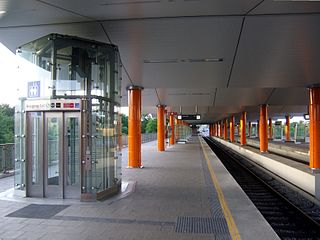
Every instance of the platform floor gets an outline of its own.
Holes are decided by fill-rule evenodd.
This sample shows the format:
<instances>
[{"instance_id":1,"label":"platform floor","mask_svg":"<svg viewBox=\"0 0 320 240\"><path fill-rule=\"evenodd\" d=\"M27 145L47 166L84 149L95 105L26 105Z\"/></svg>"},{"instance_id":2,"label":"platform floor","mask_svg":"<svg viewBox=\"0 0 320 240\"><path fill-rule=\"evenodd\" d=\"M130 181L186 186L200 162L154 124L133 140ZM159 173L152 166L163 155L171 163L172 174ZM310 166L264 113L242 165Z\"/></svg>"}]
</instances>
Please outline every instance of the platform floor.
<instances>
[{"instance_id":1,"label":"platform floor","mask_svg":"<svg viewBox=\"0 0 320 240\"><path fill-rule=\"evenodd\" d=\"M188 144L177 144L168 148L165 152L157 152L156 142L147 143L142 145L142 161L145 169L126 169L127 155L127 150L123 149L123 180L127 182L136 183L127 197L95 203L76 203L71 201L53 200L44 199L39 202L35 199L13 199L0 198L0 239L79 239L117 239L121 240L138 239L204 239L278 239L278 237L209 148L202 140L200 144L199 137L194 137ZM6 185L14 183L12 177L0 180L1 191L7 190ZM43 215L33 209L44 209ZM55 204L59 207L43 205L38 204ZM16 214L22 214L19 218ZM21 217L24 213L27 217ZM11 213L11 217L6 216Z\"/></svg>"}]
</instances>

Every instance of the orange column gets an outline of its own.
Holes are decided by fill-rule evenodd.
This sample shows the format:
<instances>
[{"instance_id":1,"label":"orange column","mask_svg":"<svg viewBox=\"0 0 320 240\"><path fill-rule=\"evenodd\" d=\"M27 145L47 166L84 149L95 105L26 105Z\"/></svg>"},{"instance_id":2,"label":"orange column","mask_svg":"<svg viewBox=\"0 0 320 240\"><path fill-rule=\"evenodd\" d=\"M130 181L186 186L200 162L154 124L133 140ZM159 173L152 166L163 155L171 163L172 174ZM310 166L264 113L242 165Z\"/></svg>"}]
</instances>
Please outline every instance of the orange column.
<instances>
[{"instance_id":1,"label":"orange column","mask_svg":"<svg viewBox=\"0 0 320 240\"><path fill-rule=\"evenodd\" d=\"M242 112L241 114L240 123L240 133L241 131L240 138L240 144L242 145L246 145L246 112Z\"/></svg>"},{"instance_id":2,"label":"orange column","mask_svg":"<svg viewBox=\"0 0 320 240\"><path fill-rule=\"evenodd\" d=\"M270 119L269 117L269 139L272 139L273 137L272 121L271 117Z\"/></svg>"},{"instance_id":3,"label":"orange column","mask_svg":"<svg viewBox=\"0 0 320 240\"><path fill-rule=\"evenodd\" d=\"M141 93L142 87L132 86L127 88L128 92L128 104L129 108L128 127L128 168L138 168L142 167L141 162Z\"/></svg>"},{"instance_id":4,"label":"orange column","mask_svg":"<svg viewBox=\"0 0 320 240\"><path fill-rule=\"evenodd\" d=\"M227 135L228 132L228 127L227 123L228 125L227 120L226 118L224 121L224 139L227 140L228 139L228 135L227 137L228 134Z\"/></svg>"},{"instance_id":5,"label":"orange column","mask_svg":"<svg viewBox=\"0 0 320 240\"><path fill-rule=\"evenodd\" d=\"M230 129L230 142L234 142L234 129L235 125L234 127L235 120L234 116L231 116L230 119L229 123Z\"/></svg>"},{"instance_id":6,"label":"orange column","mask_svg":"<svg viewBox=\"0 0 320 240\"><path fill-rule=\"evenodd\" d=\"M310 102L309 108L310 130L310 165L309 165L311 169L319 169L320 167L320 90L319 86L314 88L310 88L309 90L309 94Z\"/></svg>"},{"instance_id":7,"label":"orange column","mask_svg":"<svg viewBox=\"0 0 320 240\"><path fill-rule=\"evenodd\" d=\"M250 138L251 137L252 125L251 121L249 121L248 126L248 137Z\"/></svg>"},{"instance_id":8,"label":"orange column","mask_svg":"<svg viewBox=\"0 0 320 240\"><path fill-rule=\"evenodd\" d=\"M169 119L169 123L171 128L171 130L170 145L174 145L175 143L175 129L174 118L174 114L172 113L170 113Z\"/></svg>"},{"instance_id":9,"label":"orange column","mask_svg":"<svg viewBox=\"0 0 320 240\"><path fill-rule=\"evenodd\" d=\"M209 136L212 137L212 124L209 124Z\"/></svg>"},{"instance_id":10,"label":"orange column","mask_svg":"<svg viewBox=\"0 0 320 240\"><path fill-rule=\"evenodd\" d=\"M215 123L215 137L219 136L218 135L218 125L219 124Z\"/></svg>"},{"instance_id":11,"label":"orange column","mask_svg":"<svg viewBox=\"0 0 320 240\"><path fill-rule=\"evenodd\" d=\"M220 139L222 135L221 130L221 123L219 120L218 127L218 136Z\"/></svg>"},{"instance_id":12,"label":"orange column","mask_svg":"<svg viewBox=\"0 0 320 240\"><path fill-rule=\"evenodd\" d=\"M259 130L260 148L260 152L267 152L268 150L268 134L267 127L268 127L267 120L267 105L261 105L260 108L260 113Z\"/></svg>"},{"instance_id":13,"label":"orange column","mask_svg":"<svg viewBox=\"0 0 320 240\"><path fill-rule=\"evenodd\" d=\"M165 149L165 130L164 126L165 126L164 120L165 112L165 106L163 105L157 105L157 133L158 147L158 151L164 151Z\"/></svg>"},{"instance_id":14,"label":"orange column","mask_svg":"<svg viewBox=\"0 0 320 240\"><path fill-rule=\"evenodd\" d=\"M288 114L286 117L285 133L285 137L286 141L290 141L290 117Z\"/></svg>"}]
</instances>

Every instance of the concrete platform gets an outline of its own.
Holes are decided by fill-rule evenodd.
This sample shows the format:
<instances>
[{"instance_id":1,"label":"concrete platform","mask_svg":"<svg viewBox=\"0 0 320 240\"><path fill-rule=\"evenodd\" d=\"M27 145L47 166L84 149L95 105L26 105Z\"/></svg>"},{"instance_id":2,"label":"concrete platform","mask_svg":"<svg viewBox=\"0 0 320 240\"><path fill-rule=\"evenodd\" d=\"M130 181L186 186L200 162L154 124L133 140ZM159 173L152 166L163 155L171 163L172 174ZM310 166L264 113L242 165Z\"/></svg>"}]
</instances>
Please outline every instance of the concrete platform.
<instances>
[{"instance_id":1,"label":"concrete platform","mask_svg":"<svg viewBox=\"0 0 320 240\"><path fill-rule=\"evenodd\" d=\"M211 150L202 139L195 137L186 144L177 144L168 148L165 152L157 152L156 142L143 144L142 151L142 161L145 169L126 169L127 157L127 149L123 153L123 179L127 182L136 182L135 186L129 194L122 198L95 203L74 203L69 201L43 199L39 202L34 203L34 199L0 199L0 239L117 239L121 240L138 239L228 239L278 239L278 237ZM35 213L35 209L49 210L42 217ZM0 186L5 182L0 178ZM6 178L7 183L13 178Z\"/></svg>"},{"instance_id":2,"label":"concrete platform","mask_svg":"<svg viewBox=\"0 0 320 240\"><path fill-rule=\"evenodd\" d=\"M270 153L260 153L259 149L247 145L242 147L239 143L231 143L222 139L214 137L214 139L229 148L252 161L267 170L301 190L304 191L314 197L318 201L317 199L320 199L320 173L312 173L308 165L277 155Z\"/></svg>"},{"instance_id":3,"label":"concrete platform","mask_svg":"<svg viewBox=\"0 0 320 240\"><path fill-rule=\"evenodd\" d=\"M296 144L292 142L288 142L274 141L269 140L268 145L269 152L282 155L282 156L286 156L291 158L296 159L307 164L308 164L310 160L309 157L309 145L307 144ZM247 138L247 144L248 146L252 146L258 148L260 147L259 139L257 138Z\"/></svg>"}]
</instances>

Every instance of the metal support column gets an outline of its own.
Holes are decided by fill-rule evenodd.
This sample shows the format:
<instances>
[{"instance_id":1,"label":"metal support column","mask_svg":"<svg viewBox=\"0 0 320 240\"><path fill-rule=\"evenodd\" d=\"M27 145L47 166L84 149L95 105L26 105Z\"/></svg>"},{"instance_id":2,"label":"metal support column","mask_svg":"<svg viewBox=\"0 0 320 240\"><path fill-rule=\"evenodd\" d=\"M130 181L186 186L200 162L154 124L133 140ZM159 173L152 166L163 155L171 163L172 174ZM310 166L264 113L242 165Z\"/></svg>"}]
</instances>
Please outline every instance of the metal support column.
<instances>
[{"instance_id":1,"label":"metal support column","mask_svg":"<svg viewBox=\"0 0 320 240\"><path fill-rule=\"evenodd\" d=\"M165 151L165 123L164 119L165 115L165 106L163 105L157 105L157 137L158 147L158 151Z\"/></svg>"},{"instance_id":2,"label":"metal support column","mask_svg":"<svg viewBox=\"0 0 320 240\"><path fill-rule=\"evenodd\" d=\"M135 86L131 86L127 88L128 92L128 104L129 108L128 127L128 168L138 168L142 167L141 162L141 95L142 87Z\"/></svg>"},{"instance_id":3,"label":"metal support column","mask_svg":"<svg viewBox=\"0 0 320 240\"><path fill-rule=\"evenodd\" d=\"M268 132L267 127L268 129L267 118L267 105L261 105L260 108L260 113L259 130L260 148L260 152L267 152L268 150Z\"/></svg>"}]
</instances>

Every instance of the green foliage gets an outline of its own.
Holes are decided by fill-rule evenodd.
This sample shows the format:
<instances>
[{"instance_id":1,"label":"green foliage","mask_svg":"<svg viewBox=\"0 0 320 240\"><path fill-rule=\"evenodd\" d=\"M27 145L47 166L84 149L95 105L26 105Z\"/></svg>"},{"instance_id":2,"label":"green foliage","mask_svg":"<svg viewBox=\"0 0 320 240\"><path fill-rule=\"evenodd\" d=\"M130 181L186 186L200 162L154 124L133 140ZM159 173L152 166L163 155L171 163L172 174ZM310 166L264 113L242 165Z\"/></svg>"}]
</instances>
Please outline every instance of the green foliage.
<instances>
[{"instance_id":1,"label":"green foliage","mask_svg":"<svg viewBox=\"0 0 320 240\"><path fill-rule=\"evenodd\" d=\"M127 135L128 133L128 116L127 116L123 114L122 113L121 118L122 130L122 134L123 134Z\"/></svg>"},{"instance_id":2,"label":"green foliage","mask_svg":"<svg viewBox=\"0 0 320 240\"><path fill-rule=\"evenodd\" d=\"M12 108L7 104L1 104L0 107L0 142L1 144L6 143L13 143L14 141L14 108Z\"/></svg>"},{"instance_id":3,"label":"green foliage","mask_svg":"<svg viewBox=\"0 0 320 240\"><path fill-rule=\"evenodd\" d=\"M152 133L157 132L157 120L153 118L151 114L143 114L141 120L141 133ZM122 114L121 120L122 122L122 134L128 134L128 116Z\"/></svg>"},{"instance_id":4,"label":"green foliage","mask_svg":"<svg viewBox=\"0 0 320 240\"><path fill-rule=\"evenodd\" d=\"M150 119L147 124L146 127L146 132L149 133L156 133L157 131L157 119Z\"/></svg>"},{"instance_id":5,"label":"green foliage","mask_svg":"<svg viewBox=\"0 0 320 240\"><path fill-rule=\"evenodd\" d=\"M141 124L141 133L145 133L147 132L146 129L147 126L149 121L152 119L153 119L151 115L149 114L144 114L142 115Z\"/></svg>"}]
</instances>

